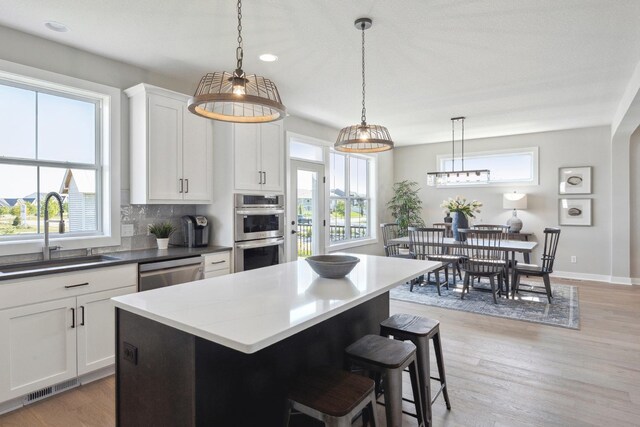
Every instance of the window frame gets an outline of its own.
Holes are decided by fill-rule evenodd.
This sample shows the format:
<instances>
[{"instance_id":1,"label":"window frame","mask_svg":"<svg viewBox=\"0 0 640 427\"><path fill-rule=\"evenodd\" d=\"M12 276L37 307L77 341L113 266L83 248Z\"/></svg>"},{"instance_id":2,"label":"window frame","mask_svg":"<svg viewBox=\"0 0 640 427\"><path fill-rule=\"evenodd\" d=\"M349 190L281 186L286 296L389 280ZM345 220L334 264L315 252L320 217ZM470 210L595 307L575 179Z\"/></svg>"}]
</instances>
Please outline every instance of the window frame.
<instances>
[{"instance_id":1,"label":"window frame","mask_svg":"<svg viewBox=\"0 0 640 427\"><path fill-rule=\"evenodd\" d=\"M328 247L332 250L344 249L355 246L372 243L376 241L375 231L371 225L375 223L374 219L375 213L375 199L373 189L375 186L375 157L360 154L340 152L331 148L329 154L328 162L329 176L331 180L331 154L341 155L345 157L345 196L331 196L330 188L327 189L328 194L327 215L330 229L331 223L331 202L335 200L345 200L345 240L331 241L330 232L328 238ZM351 158L362 159L367 161L367 193L366 197L355 197L351 196L351 184L350 180ZM359 238L351 238L351 202L354 200L366 200L368 205L367 214L367 236Z\"/></svg>"},{"instance_id":2,"label":"window frame","mask_svg":"<svg viewBox=\"0 0 640 427\"><path fill-rule=\"evenodd\" d=\"M528 154L532 155L531 165L532 171L532 178L526 181L520 180L489 181L488 183L468 183L437 185L438 188L480 187L526 186L539 185L539 147L525 147L523 148L517 148L494 150L465 152L465 161L471 158L486 157L495 157L509 155ZM436 156L437 168L438 172L447 172L444 167L444 162L453 160L451 154L441 154ZM456 158L456 161L460 159Z\"/></svg>"},{"instance_id":3,"label":"window frame","mask_svg":"<svg viewBox=\"0 0 640 427\"><path fill-rule=\"evenodd\" d=\"M61 244L65 250L120 245L120 174L121 90L116 88L2 60L0 60L0 82L7 85L48 94L86 101L96 102L96 143L94 164L74 163L44 160L12 158L1 159L0 163L7 164L91 170L96 170L96 189L97 199L96 213L97 231L66 233L62 235L52 231L50 238L52 244ZM42 249L43 233L6 236L0 237L0 255L11 255L38 252Z\"/></svg>"}]
</instances>

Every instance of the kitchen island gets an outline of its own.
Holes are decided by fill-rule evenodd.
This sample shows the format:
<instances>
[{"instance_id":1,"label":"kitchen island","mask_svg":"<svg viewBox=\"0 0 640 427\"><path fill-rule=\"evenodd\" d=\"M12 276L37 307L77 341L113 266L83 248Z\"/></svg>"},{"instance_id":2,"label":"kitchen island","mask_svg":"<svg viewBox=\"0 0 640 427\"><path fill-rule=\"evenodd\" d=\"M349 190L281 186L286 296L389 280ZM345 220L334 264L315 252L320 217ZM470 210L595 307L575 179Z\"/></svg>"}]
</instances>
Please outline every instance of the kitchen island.
<instances>
[{"instance_id":1,"label":"kitchen island","mask_svg":"<svg viewBox=\"0 0 640 427\"><path fill-rule=\"evenodd\" d=\"M115 298L117 335L116 388L117 423L121 426L160 425L190 426L281 425L286 401L287 381L306 368L326 365L342 368L344 348L365 334L379 332L379 322L389 316L389 290L413 278L438 268L441 263L362 255L358 255L361 261L345 279L320 279L303 260Z\"/></svg>"}]
</instances>

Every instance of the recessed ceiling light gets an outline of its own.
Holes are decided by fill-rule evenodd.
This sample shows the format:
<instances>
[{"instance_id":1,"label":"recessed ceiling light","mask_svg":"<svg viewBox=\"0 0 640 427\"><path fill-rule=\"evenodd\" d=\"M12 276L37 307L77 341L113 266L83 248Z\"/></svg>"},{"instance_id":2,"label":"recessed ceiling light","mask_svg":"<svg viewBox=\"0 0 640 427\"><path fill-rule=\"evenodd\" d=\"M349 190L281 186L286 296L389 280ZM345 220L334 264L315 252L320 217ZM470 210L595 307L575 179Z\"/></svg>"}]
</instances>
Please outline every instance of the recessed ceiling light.
<instances>
[{"instance_id":1,"label":"recessed ceiling light","mask_svg":"<svg viewBox=\"0 0 640 427\"><path fill-rule=\"evenodd\" d=\"M53 31L58 32L68 32L69 28L64 24L59 22L53 21L47 21L44 25L46 26L45 27Z\"/></svg>"},{"instance_id":2,"label":"recessed ceiling light","mask_svg":"<svg viewBox=\"0 0 640 427\"><path fill-rule=\"evenodd\" d=\"M273 54L266 53L259 56L259 59L265 62L274 62L278 60L278 56L277 56Z\"/></svg>"}]
</instances>

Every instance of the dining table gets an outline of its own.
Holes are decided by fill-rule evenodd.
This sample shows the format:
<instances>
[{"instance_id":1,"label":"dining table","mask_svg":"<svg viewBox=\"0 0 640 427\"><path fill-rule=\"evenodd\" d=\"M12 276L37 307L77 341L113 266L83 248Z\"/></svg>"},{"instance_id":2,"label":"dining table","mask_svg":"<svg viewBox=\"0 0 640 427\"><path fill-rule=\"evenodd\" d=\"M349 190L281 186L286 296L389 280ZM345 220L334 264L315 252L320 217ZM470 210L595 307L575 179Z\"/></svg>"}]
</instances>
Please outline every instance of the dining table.
<instances>
[{"instance_id":1,"label":"dining table","mask_svg":"<svg viewBox=\"0 0 640 427\"><path fill-rule=\"evenodd\" d=\"M528 255L535 249L538 243L534 241L504 240L501 240L499 245L493 247L506 253L505 260L505 267L509 272L509 268L516 265L515 253L520 253ZM473 245L478 243L471 238L467 242L457 241L453 238L446 237L443 240L441 245L446 248L461 248L465 245ZM389 244L397 244L409 246L410 240L408 236L394 238L389 240ZM507 274L505 280L507 296L509 296L510 290L511 274ZM427 245L432 244L426 240L423 244ZM485 248L488 246L483 246L481 247Z\"/></svg>"}]
</instances>

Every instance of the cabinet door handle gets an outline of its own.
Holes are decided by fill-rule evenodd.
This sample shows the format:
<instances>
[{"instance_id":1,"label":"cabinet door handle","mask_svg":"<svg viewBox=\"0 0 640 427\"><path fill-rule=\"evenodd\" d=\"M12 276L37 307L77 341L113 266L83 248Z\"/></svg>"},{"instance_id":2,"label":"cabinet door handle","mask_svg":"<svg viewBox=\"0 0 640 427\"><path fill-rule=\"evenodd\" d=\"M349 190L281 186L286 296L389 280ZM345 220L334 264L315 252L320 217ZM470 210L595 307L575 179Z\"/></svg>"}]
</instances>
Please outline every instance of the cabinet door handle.
<instances>
[{"instance_id":1,"label":"cabinet door handle","mask_svg":"<svg viewBox=\"0 0 640 427\"><path fill-rule=\"evenodd\" d=\"M258 171L259 173L259 184L260 184L264 183L262 181L262 171Z\"/></svg>"},{"instance_id":2,"label":"cabinet door handle","mask_svg":"<svg viewBox=\"0 0 640 427\"><path fill-rule=\"evenodd\" d=\"M85 308L84 306L80 306L81 312L81 319L80 326L84 326L85 324Z\"/></svg>"},{"instance_id":3,"label":"cabinet door handle","mask_svg":"<svg viewBox=\"0 0 640 427\"><path fill-rule=\"evenodd\" d=\"M73 285L67 285L66 284L65 289L69 289L79 287L85 286L89 285L89 282L84 282L86 283L82 283Z\"/></svg>"},{"instance_id":4,"label":"cabinet door handle","mask_svg":"<svg viewBox=\"0 0 640 427\"><path fill-rule=\"evenodd\" d=\"M186 188L185 193L189 193L189 179L185 179Z\"/></svg>"},{"instance_id":5,"label":"cabinet door handle","mask_svg":"<svg viewBox=\"0 0 640 427\"><path fill-rule=\"evenodd\" d=\"M267 184L267 172L263 172L264 175L263 184Z\"/></svg>"},{"instance_id":6,"label":"cabinet door handle","mask_svg":"<svg viewBox=\"0 0 640 427\"><path fill-rule=\"evenodd\" d=\"M179 179L179 193L183 193L183 179Z\"/></svg>"},{"instance_id":7,"label":"cabinet door handle","mask_svg":"<svg viewBox=\"0 0 640 427\"><path fill-rule=\"evenodd\" d=\"M71 328L75 328L75 309L73 308L71 308L72 316L72 321Z\"/></svg>"},{"instance_id":8,"label":"cabinet door handle","mask_svg":"<svg viewBox=\"0 0 640 427\"><path fill-rule=\"evenodd\" d=\"M224 260L219 261L211 262L212 265L221 264L227 262Z\"/></svg>"}]
</instances>

